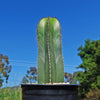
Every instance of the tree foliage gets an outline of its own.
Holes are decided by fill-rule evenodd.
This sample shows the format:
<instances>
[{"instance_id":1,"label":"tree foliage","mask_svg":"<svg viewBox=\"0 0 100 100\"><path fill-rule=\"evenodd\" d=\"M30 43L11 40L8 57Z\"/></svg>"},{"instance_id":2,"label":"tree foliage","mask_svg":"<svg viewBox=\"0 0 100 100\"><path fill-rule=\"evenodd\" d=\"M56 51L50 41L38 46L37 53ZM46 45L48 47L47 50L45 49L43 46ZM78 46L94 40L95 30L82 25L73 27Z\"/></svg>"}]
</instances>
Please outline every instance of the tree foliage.
<instances>
[{"instance_id":1,"label":"tree foliage","mask_svg":"<svg viewBox=\"0 0 100 100\"><path fill-rule=\"evenodd\" d=\"M77 67L82 69L85 71L78 72L77 77L77 78L79 81L81 85L80 89L81 97L84 97L87 92L91 89L100 88L100 40L92 41L89 39L88 38L85 42L85 45L83 46L81 45L78 49L79 53L78 54L80 57L82 61L82 63Z\"/></svg>"},{"instance_id":2,"label":"tree foliage","mask_svg":"<svg viewBox=\"0 0 100 100\"><path fill-rule=\"evenodd\" d=\"M11 72L11 68L12 68L10 64L9 66L9 61L8 56L4 56L3 54L0 54L0 88L3 84L4 80L6 80L6 84L8 82L9 74L7 74Z\"/></svg>"},{"instance_id":3,"label":"tree foliage","mask_svg":"<svg viewBox=\"0 0 100 100\"><path fill-rule=\"evenodd\" d=\"M30 67L29 71L28 69L26 74L22 81L22 83L35 83L37 79L37 71L36 67Z\"/></svg>"},{"instance_id":4,"label":"tree foliage","mask_svg":"<svg viewBox=\"0 0 100 100\"><path fill-rule=\"evenodd\" d=\"M72 83L73 77L74 76L70 73L65 72L64 75L65 79L65 83L66 82Z\"/></svg>"},{"instance_id":5,"label":"tree foliage","mask_svg":"<svg viewBox=\"0 0 100 100\"><path fill-rule=\"evenodd\" d=\"M74 72L73 74L66 72L64 74L65 82L69 82L71 84L77 84L77 74L80 72L78 71L79 72Z\"/></svg>"}]
</instances>

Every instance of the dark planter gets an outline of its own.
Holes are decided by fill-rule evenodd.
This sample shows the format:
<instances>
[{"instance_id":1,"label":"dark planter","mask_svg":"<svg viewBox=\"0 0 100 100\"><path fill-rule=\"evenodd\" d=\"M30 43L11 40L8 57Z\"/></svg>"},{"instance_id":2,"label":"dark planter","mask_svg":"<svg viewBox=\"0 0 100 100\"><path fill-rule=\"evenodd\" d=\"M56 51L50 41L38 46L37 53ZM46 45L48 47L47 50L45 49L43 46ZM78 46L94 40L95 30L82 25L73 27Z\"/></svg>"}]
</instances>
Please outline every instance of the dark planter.
<instances>
[{"instance_id":1,"label":"dark planter","mask_svg":"<svg viewBox=\"0 0 100 100\"><path fill-rule=\"evenodd\" d=\"M22 100L78 100L78 85L69 85L65 84L53 85L46 85L32 84L21 84L22 92Z\"/></svg>"}]
</instances>

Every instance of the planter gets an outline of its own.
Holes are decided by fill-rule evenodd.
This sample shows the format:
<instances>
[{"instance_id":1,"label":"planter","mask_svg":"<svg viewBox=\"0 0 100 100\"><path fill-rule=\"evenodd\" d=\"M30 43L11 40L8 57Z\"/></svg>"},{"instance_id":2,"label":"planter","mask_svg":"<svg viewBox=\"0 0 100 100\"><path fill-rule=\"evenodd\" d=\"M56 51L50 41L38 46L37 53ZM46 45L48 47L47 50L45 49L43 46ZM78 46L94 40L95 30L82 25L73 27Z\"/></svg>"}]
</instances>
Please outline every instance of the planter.
<instances>
[{"instance_id":1,"label":"planter","mask_svg":"<svg viewBox=\"0 0 100 100\"><path fill-rule=\"evenodd\" d=\"M22 92L22 100L77 100L78 98L78 85L70 85L64 84L50 85L46 85L32 84L21 84Z\"/></svg>"}]
</instances>

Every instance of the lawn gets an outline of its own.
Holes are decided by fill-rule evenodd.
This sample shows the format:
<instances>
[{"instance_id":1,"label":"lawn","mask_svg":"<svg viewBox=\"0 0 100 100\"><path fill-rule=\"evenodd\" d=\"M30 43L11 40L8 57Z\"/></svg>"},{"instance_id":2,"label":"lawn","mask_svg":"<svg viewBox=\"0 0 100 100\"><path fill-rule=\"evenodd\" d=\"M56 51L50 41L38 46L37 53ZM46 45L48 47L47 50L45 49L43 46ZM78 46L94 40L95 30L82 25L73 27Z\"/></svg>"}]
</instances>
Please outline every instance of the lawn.
<instances>
[{"instance_id":1,"label":"lawn","mask_svg":"<svg viewBox=\"0 0 100 100\"><path fill-rule=\"evenodd\" d=\"M21 89L19 86L17 86L13 87L9 88L11 87L7 87L0 89L0 100L22 100L22 96Z\"/></svg>"}]
</instances>

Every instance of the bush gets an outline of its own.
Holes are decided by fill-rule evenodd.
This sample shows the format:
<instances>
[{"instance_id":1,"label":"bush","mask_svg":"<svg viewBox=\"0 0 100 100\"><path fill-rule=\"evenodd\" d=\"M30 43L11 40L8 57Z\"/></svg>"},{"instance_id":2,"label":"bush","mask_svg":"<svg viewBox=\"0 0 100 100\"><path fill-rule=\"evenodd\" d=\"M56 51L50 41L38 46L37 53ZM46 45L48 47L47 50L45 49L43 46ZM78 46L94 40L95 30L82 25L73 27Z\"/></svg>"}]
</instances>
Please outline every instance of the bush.
<instances>
[{"instance_id":1,"label":"bush","mask_svg":"<svg viewBox=\"0 0 100 100\"><path fill-rule=\"evenodd\" d=\"M100 89L94 89L96 90L91 90L86 94L86 98L82 99L79 100L100 100Z\"/></svg>"}]
</instances>

